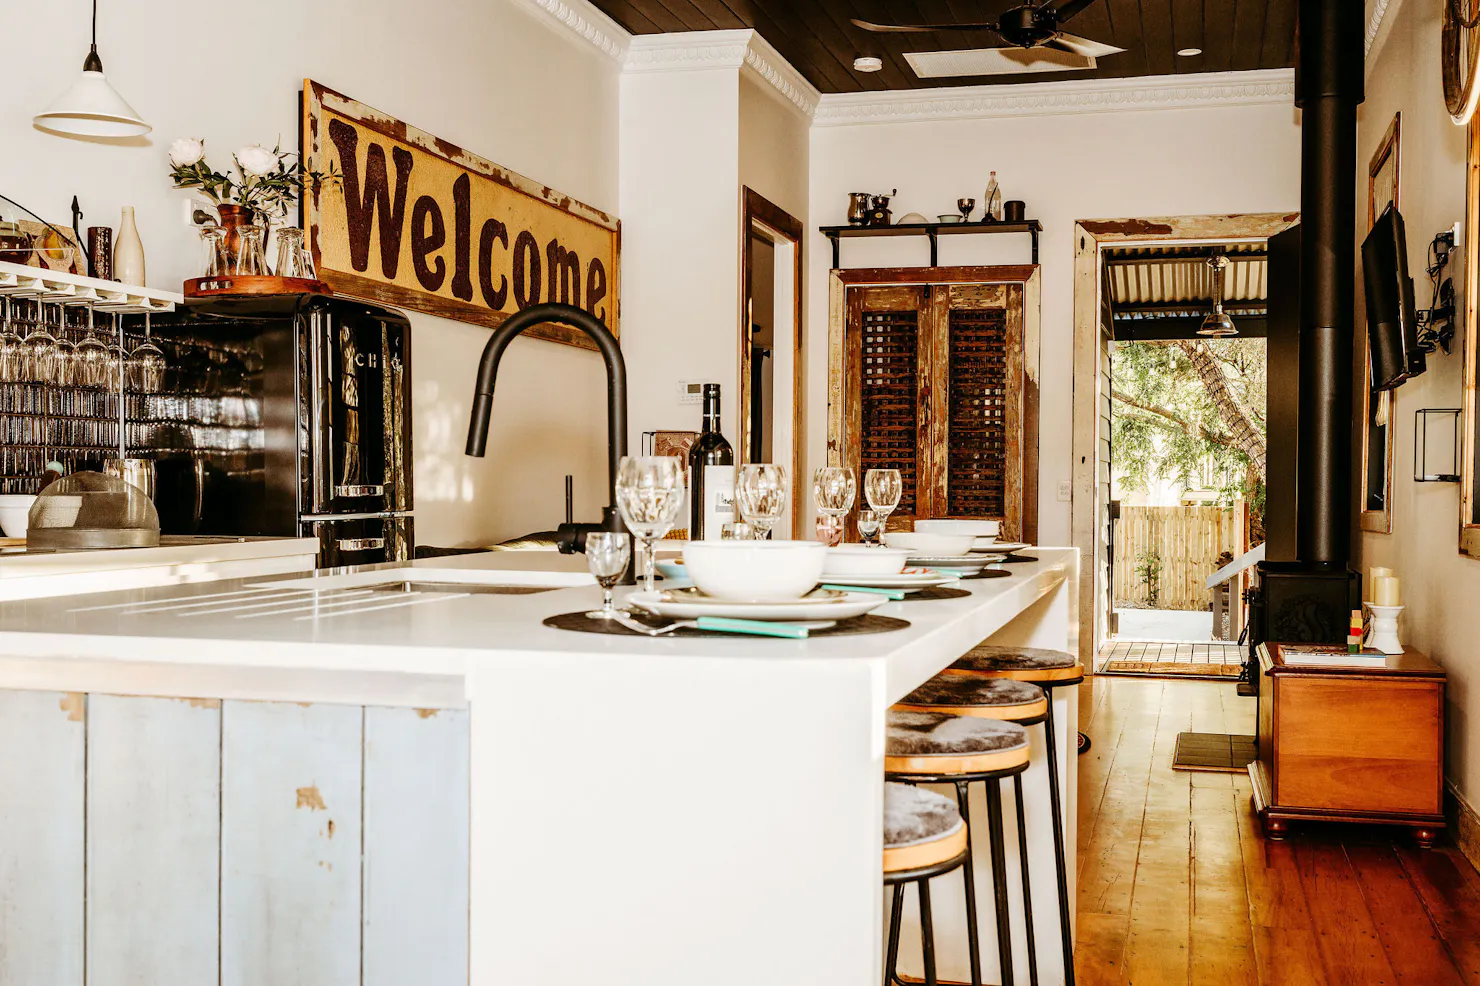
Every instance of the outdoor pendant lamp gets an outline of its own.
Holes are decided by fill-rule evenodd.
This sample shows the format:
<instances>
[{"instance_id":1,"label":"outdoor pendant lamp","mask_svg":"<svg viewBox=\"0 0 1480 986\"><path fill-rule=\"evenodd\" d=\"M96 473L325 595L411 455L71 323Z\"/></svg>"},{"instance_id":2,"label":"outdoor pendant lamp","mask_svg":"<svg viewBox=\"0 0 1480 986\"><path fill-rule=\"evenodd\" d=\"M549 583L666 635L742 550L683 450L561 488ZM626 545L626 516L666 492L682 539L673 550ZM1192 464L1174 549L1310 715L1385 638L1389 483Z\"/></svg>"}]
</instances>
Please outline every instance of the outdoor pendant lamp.
<instances>
[{"instance_id":1,"label":"outdoor pendant lamp","mask_svg":"<svg viewBox=\"0 0 1480 986\"><path fill-rule=\"evenodd\" d=\"M1238 335L1237 329L1231 317L1224 312L1223 307L1225 269L1229 263L1228 258L1220 253L1208 258L1207 262L1213 272L1213 311L1206 316L1197 331L1197 335L1208 337L1229 337Z\"/></svg>"},{"instance_id":2,"label":"outdoor pendant lamp","mask_svg":"<svg viewBox=\"0 0 1480 986\"><path fill-rule=\"evenodd\" d=\"M37 127L54 133L87 137L120 138L142 136L152 129L107 81L97 49L97 0L93 1L92 44L84 62L81 78L44 112L33 118Z\"/></svg>"}]
</instances>

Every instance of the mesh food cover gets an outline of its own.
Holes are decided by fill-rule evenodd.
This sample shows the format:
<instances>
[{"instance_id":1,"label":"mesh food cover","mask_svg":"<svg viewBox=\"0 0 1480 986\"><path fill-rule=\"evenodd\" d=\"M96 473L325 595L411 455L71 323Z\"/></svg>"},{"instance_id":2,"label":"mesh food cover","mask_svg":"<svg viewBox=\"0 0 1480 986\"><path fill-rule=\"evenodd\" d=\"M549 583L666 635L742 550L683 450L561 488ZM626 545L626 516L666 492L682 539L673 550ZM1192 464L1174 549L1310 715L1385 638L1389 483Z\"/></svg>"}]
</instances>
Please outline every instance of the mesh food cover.
<instances>
[{"instance_id":1,"label":"mesh food cover","mask_svg":"<svg viewBox=\"0 0 1480 986\"><path fill-rule=\"evenodd\" d=\"M159 542L159 522L155 506L142 491L121 479L96 472L82 471L61 478L42 491L29 511L27 547L64 550L157 546Z\"/></svg>"}]
</instances>

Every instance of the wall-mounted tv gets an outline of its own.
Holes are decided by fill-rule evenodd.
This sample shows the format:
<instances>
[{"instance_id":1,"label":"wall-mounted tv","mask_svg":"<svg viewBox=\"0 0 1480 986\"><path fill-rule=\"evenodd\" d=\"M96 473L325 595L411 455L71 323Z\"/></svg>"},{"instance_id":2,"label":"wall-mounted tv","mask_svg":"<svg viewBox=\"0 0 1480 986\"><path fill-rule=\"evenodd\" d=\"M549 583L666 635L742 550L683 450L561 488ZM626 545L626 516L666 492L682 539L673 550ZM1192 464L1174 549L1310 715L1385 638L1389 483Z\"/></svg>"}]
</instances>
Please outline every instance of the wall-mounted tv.
<instances>
[{"instance_id":1,"label":"wall-mounted tv","mask_svg":"<svg viewBox=\"0 0 1480 986\"><path fill-rule=\"evenodd\" d=\"M1390 204L1379 217L1363 243L1362 251L1370 359L1371 385L1374 390L1389 390L1426 370L1426 356L1418 346L1418 326L1412 277L1408 276L1405 227L1401 214Z\"/></svg>"}]
</instances>

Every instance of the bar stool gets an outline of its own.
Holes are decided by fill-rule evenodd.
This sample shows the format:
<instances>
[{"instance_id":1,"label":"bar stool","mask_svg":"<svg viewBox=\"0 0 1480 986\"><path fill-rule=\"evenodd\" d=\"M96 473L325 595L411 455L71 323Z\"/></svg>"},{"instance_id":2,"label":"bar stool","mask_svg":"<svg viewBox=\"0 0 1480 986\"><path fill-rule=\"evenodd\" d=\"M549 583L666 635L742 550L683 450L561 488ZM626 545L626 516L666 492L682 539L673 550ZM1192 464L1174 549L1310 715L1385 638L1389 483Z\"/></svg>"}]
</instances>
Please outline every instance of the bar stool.
<instances>
[{"instance_id":1,"label":"bar stool","mask_svg":"<svg viewBox=\"0 0 1480 986\"><path fill-rule=\"evenodd\" d=\"M1000 784L1002 778L1018 775L1028 767L1030 754L1026 730L1019 725L999 720L934 713L890 710L886 726L885 767L887 780L912 784L927 783L954 784L957 802L967 836L967 851L963 868L966 893L967 934L972 986L982 983L969 803L969 785L974 782L985 782L1002 986L1011 986L1013 979L1009 907L1007 898ZM1025 842L1020 846L1024 870L1027 865ZM898 983L891 957L889 974L893 982ZM897 955L897 943L891 939L890 956Z\"/></svg>"},{"instance_id":2,"label":"bar stool","mask_svg":"<svg viewBox=\"0 0 1480 986\"><path fill-rule=\"evenodd\" d=\"M894 710L938 713L1002 720L1024 727L1046 722L1051 713L1051 703L1046 692L1036 684L1012 680L943 672L920 686L895 705ZM1035 931L1031 908L1031 880L1029 871L1023 788L1020 772L1013 777L1023 896L1025 907L1025 924L1030 983L1036 986L1038 979ZM1053 740L1049 735L1050 792L1054 811L1055 849L1062 843L1062 829L1057 813L1057 782ZM1056 852L1060 888L1067 885L1060 857ZM1071 950L1065 964L1072 964L1072 940L1064 946ZM1073 971L1066 971L1067 982L1073 983Z\"/></svg>"},{"instance_id":3,"label":"bar stool","mask_svg":"<svg viewBox=\"0 0 1480 986\"><path fill-rule=\"evenodd\" d=\"M920 911L924 970L928 986L938 986L928 880L954 870L965 862L969 852L965 825L958 811L946 797L907 785L886 782L884 791L883 850L884 885L894 887L888 951L885 967L885 986L890 986L896 965L905 884L916 884Z\"/></svg>"},{"instance_id":4,"label":"bar stool","mask_svg":"<svg viewBox=\"0 0 1480 986\"><path fill-rule=\"evenodd\" d=\"M1083 667L1073 655L1063 651L1043 648L993 645L984 643L978 645L944 671L946 676L959 676L981 682L1030 683L1047 690L1080 684L1084 679ZM1066 855L1060 807L1061 801L1052 701L1050 696L1044 718L1047 753L1051 767L1049 775L1062 946L1068 986L1074 985L1072 929L1066 877Z\"/></svg>"}]
</instances>

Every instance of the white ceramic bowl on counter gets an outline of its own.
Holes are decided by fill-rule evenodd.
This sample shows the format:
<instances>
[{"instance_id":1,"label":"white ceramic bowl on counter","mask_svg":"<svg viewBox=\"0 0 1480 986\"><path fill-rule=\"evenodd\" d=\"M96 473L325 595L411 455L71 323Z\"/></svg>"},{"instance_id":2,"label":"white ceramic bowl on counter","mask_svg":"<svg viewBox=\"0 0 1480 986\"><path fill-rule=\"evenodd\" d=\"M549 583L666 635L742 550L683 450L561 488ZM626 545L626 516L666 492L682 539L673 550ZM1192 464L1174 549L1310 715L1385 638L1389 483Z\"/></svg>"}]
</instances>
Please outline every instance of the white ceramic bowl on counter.
<instances>
[{"instance_id":1,"label":"white ceramic bowl on counter","mask_svg":"<svg viewBox=\"0 0 1480 986\"><path fill-rule=\"evenodd\" d=\"M798 599L813 589L821 580L827 557L827 545L813 541L765 541L707 540L688 543L684 549L684 566L691 581L705 594L719 599L756 602L776 602Z\"/></svg>"},{"instance_id":2,"label":"white ceramic bowl on counter","mask_svg":"<svg viewBox=\"0 0 1480 986\"><path fill-rule=\"evenodd\" d=\"M937 519L935 520L917 520L914 525L916 532L952 535L971 535L975 538L974 550L989 550L1001 535L1001 522L994 520L955 520Z\"/></svg>"},{"instance_id":3,"label":"white ceramic bowl on counter","mask_svg":"<svg viewBox=\"0 0 1480 986\"><path fill-rule=\"evenodd\" d=\"M964 556L971 551L975 538L972 534L950 534L917 532L890 532L883 535L885 543L889 548L905 549L910 555L937 557Z\"/></svg>"},{"instance_id":4,"label":"white ceramic bowl on counter","mask_svg":"<svg viewBox=\"0 0 1480 986\"><path fill-rule=\"evenodd\" d=\"M876 548L850 544L828 548L823 575L827 580L842 580L851 578L880 577L899 574L905 567L910 551L902 549L880 547Z\"/></svg>"},{"instance_id":5,"label":"white ceramic bowl on counter","mask_svg":"<svg viewBox=\"0 0 1480 986\"><path fill-rule=\"evenodd\" d=\"M0 530L6 537L17 538L26 538L29 510L38 497L31 494L12 494L10 495L0 495Z\"/></svg>"}]
</instances>

